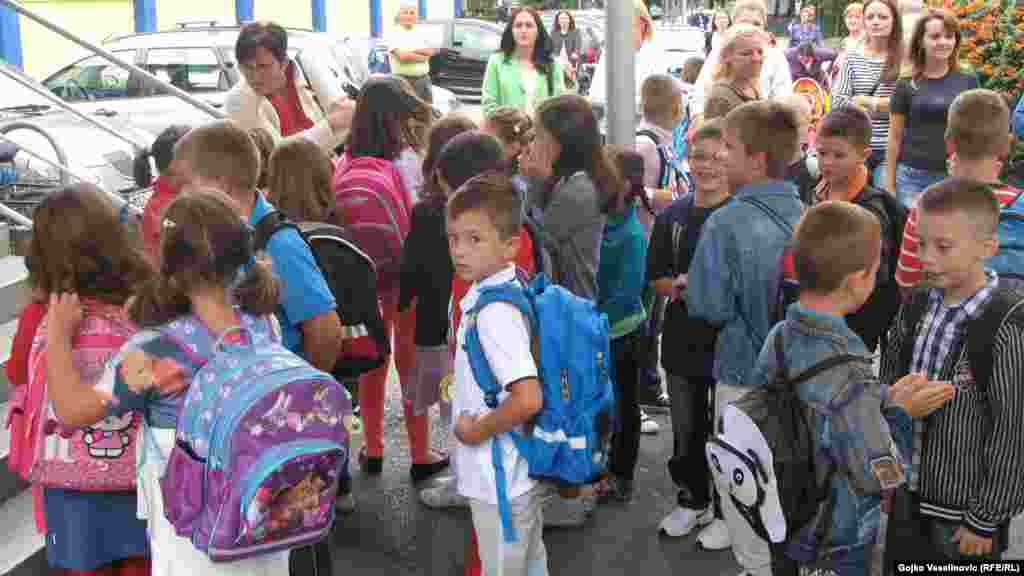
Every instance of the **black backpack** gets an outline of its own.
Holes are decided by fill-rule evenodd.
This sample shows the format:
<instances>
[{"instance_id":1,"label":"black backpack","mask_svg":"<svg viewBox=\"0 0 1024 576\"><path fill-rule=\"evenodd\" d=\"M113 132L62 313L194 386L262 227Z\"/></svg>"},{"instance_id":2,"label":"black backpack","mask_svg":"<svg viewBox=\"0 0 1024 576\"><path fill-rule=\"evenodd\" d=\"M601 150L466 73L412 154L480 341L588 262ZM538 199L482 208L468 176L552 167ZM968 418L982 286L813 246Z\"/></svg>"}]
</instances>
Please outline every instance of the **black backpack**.
<instances>
[{"instance_id":1,"label":"black backpack","mask_svg":"<svg viewBox=\"0 0 1024 576\"><path fill-rule=\"evenodd\" d=\"M721 496L731 498L739 512L759 536L770 542L783 542L809 524L820 514L830 512L831 480L837 466L830 460L829 471L824 479L818 479L815 462L814 423L809 419L813 410L796 395L798 385L832 369L851 362L872 363L869 357L846 354L830 357L793 376L787 374L784 349L784 325L775 331L772 339L778 370L773 381L764 386L753 387L742 398L726 407L715 424L715 432L706 447L711 473L728 483L730 490ZM828 529L828 522L816 522L817 530Z\"/></svg>"},{"instance_id":2,"label":"black backpack","mask_svg":"<svg viewBox=\"0 0 1024 576\"><path fill-rule=\"evenodd\" d=\"M883 230L887 230L889 237L885 239L892 248L890 253L883 255L887 260L889 276L886 280L894 283L905 227L910 212L894 195L882 190L869 186L861 194L856 203L876 214L882 222Z\"/></svg>"},{"instance_id":3,"label":"black backpack","mask_svg":"<svg viewBox=\"0 0 1024 576\"><path fill-rule=\"evenodd\" d=\"M342 327L342 348L332 373L339 381L350 380L385 363L390 352L390 344L382 316L377 292L375 264L369 256L361 250L344 228L326 223L312 222L292 223L281 212L273 211L263 217L255 226L256 250L264 250L272 235L285 228L294 228L308 245L337 303L337 311Z\"/></svg>"}]
</instances>

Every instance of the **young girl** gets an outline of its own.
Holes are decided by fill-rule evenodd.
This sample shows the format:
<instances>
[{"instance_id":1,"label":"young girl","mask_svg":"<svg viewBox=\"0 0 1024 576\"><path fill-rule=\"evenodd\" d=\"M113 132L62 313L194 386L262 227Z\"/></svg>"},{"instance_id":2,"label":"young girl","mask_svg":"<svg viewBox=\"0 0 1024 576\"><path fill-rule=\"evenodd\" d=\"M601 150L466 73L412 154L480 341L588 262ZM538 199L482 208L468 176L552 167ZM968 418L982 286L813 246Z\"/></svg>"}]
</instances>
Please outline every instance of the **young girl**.
<instances>
[{"instance_id":1,"label":"young girl","mask_svg":"<svg viewBox=\"0 0 1024 576\"><path fill-rule=\"evenodd\" d=\"M119 486L133 486L130 490L111 492L82 491L50 487L44 488L48 562L52 568L71 571L75 574L149 574L145 524L136 518L137 497L133 480L134 462L129 458L106 458L115 449L135 451L134 443L139 441L138 418L131 415L119 422L104 422L105 412L87 420L70 418L65 405L80 402L78 394L66 395L64 372L80 373L80 388L88 391L98 378L104 364L136 330L122 309L135 288L150 279L152 272L142 252L133 248L126 229L120 224L118 213L101 191L90 184L79 184L47 197L34 211L34 227L30 248L30 283L43 294L76 293L81 299L74 324L68 325L51 306L36 335L29 362L29 386L45 388L48 404L42 452L53 460L35 460L32 477L44 484L63 475L65 481L72 472L61 465L70 462L82 481L104 480ZM96 446L105 456L93 456L91 431L81 430L92 424L101 437L108 431L120 442L115 446ZM64 453L63 463L50 455Z\"/></svg>"},{"instance_id":2,"label":"young girl","mask_svg":"<svg viewBox=\"0 0 1024 576\"><path fill-rule=\"evenodd\" d=\"M504 157L511 173L518 173L518 162L520 155L527 147L532 136L532 119L522 111L512 106L501 106L487 116L480 131L495 137L501 142L504 152Z\"/></svg>"},{"instance_id":3,"label":"young girl","mask_svg":"<svg viewBox=\"0 0 1024 576\"><path fill-rule=\"evenodd\" d=\"M398 309L402 313L415 309L415 336L416 362L411 384L406 390L406 400L411 403L414 415L419 416L437 400L441 380L451 369L451 360L448 350L448 310L454 271L448 248L445 218L447 194L440 182L436 167L442 149L454 136L477 129L469 118L459 115L449 115L438 121L430 130L427 153L423 166L424 188L412 212L410 232L403 246ZM442 416L447 420L447 403L442 403Z\"/></svg>"},{"instance_id":4,"label":"young girl","mask_svg":"<svg viewBox=\"0 0 1024 576\"><path fill-rule=\"evenodd\" d=\"M181 184L173 169L173 159L174 145L190 130L188 126L174 125L165 129L148 149L144 150L135 158L133 168L135 181L138 186L154 185L154 191L144 207L142 223L142 235L146 256L155 267L159 267L161 220L162 212L178 193ZM152 167L154 163L158 173L157 179L153 181Z\"/></svg>"},{"instance_id":5,"label":"young girl","mask_svg":"<svg viewBox=\"0 0 1024 576\"><path fill-rule=\"evenodd\" d=\"M203 366L193 357L180 354L180 345L169 340L157 329L175 320L193 323L215 343L227 330L243 325L247 329L245 338L278 339L280 330L272 319L277 303L278 285L267 262L253 257L250 228L238 217L221 192L193 192L175 199L165 212L162 244L162 275L144 285L130 305L129 314L144 330L131 339L109 363L95 388L83 379L71 362L70 339L81 316L81 304L74 286L59 286L51 290L49 336L52 343L49 372L56 414L63 422L83 426L111 415L134 410L143 412L148 430L141 434L138 513L147 519L154 575L187 574L191 576L250 575L280 576L288 573L288 552L225 563L214 564L186 538L179 537L164 515L163 498L159 482L174 444L178 412L194 373ZM234 288L240 267L247 269L244 279ZM197 356L212 356L213 350L196 349ZM234 331L228 337L243 339L242 332ZM136 501L133 494L131 508L134 516Z\"/></svg>"},{"instance_id":6,"label":"young girl","mask_svg":"<svg viewBox=\"0 0 1024 576\"><path fill-rule=\"evenodd\" d=\"M375 177L397 170L401 174L400 190L396 190L393 176L387 190L395 197L384 198L403 238L409 232L408 216L422 182L421 164L418 152L423 149L424 132L435 119L436 112L415 95L407 82L399 77L372 77L363 85L358 99L345 153L336 163L334 188L339 208L345 214L346 176L350 170L363 170L368 164L367 157L374 164L372 172ZM366 443L358 456L363 472L378 476L383 470L384 393L390 366L386 364L360 376L358 396ZM386 278L390 283L385 283L378 267L378 287L386 329L394 337L393 355L403 391L410 384L415 363L415 309L410 309L400 316L398 310L399 289L392 276ZM404 404L404 413L412 458L410 473L414 482L425 480L447 467L449 459L430 450L430 422L427 414L415 415L408 404ZM377 195L385 195L383 187Z\"/></svg>"},{"instance_id":7,"label":"young girl","mask_svg":"<svg viewBox=\"0 0 1024 576\"><path fill-rule=\"evenodd\" d=\"M949 106L960 93L979 87L975 75L959 71L960 28L955 15L946 10L932 9L915 24L910 44L910 57L913 69L913 78L898 80L892 100L887 154L891 161L887 164L886 179L887 187L909 208L920 193L930 185L943 179L947 176L945 134Z\"/></svg>"},{"instance_id":8,"label":"young girl","mask_svg":"<svg viewBox=\"0 0 1024 576\"><path fill-rule=\"evenodd\" d=\"M637 462L641 419L637 395L639 371L641 329L646 320L643 299L646 266L647 234L639 219L637 211L642 199L646 198L644 183L644 160L640 154L632 150L616 149L612 152L626 183L623 191L609 198L607 207L609 214L602 241L600 265L598 273L599 296L597 302L599 309L607 314L609 319L612 361L615 369L617 428L613 437L608 477L595 488L599 495L626 502L632 498L634 470Z\"/></svg>"},{"instance_id":9,"label":"young girl","mask_svg":"<svg viewBox=\"0 0 1024 576\"><path fill-rule=\"evenodd\" d=\"M294 222L322 222L339 225L343 224L336 209L336 200L332 187L334 167L330 159L321 147L306 139L300 138L283 141L272 153L267 164L267 180L265 192L270 203Z\"/></svg>"},{"instance_id":10,"label":"young girl","mask_svg":"<svg viewBox=\"0 0 1024 576\"><path fill-rule=\"evenodd\" d=\"M890 101L899 73L903 55L901 18L895 2L891 0L868 0L864 6L864 43L860 51L849 52L840 69L833 93L831 107L837 108L851 102L865 109L872 118L872 153L868 163L873 185L877 187L885 187L883 165L887 160L891 162L896 158L885 158L890 124L889 112Z\"/></svg>"}]
</instances>

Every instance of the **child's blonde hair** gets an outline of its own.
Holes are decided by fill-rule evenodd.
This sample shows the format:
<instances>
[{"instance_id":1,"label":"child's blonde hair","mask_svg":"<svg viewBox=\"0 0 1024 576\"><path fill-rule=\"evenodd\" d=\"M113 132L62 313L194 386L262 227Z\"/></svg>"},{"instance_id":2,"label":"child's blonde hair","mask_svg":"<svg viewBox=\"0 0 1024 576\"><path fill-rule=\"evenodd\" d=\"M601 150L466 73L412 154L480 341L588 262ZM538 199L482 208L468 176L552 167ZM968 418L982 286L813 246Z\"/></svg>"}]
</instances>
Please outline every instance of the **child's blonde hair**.
<instances>
[{"instance_id":1,"label":"child's blonde hair","mask_svg":"<svg viewBox=\"0 0 1024 576\"><path fill-rule=\"evenodd\" d=\"M270 157L274 150L276 145L274 138L269 131L261 127L257 127L249 130L249 134L257 148L260 159L260 174L257 182L257 186L260 190L267 188L267 182L269 162Z\"/></svg>"},{"instance_id":2,"label":"child's blonde hair","mask_svg":"<svg viewBox=\"0 0 1024 576\"><path fill-rule=\"evenodd\" d=\"M681 108L683 93L681 87L676 79L666 74L654 74L644 80L641 87L641 98L643 114L645 120L656 123L662 123L675 120L674 115L676 111L674 106L678 103Z\"/></svg>"},{"instance_id":3,"label":"child's blonde hair","mask_svg":"<svg viewBox=\"0 0 1024 576\"><path fill-rule=\"evenodd\" d=\"M533 119L521 110L513 106L501 106L487 116L485 122L496 129L496 135L503 145L514 143L524 146L528 145L532 139Z\"/></svg>"},{"instance_id":4,"label":"child's blonde hair","mask_svg":"<svg viewBox=\"0 0 1024 576\"><path fill-rule=\"evenodd\" d=\"M756 101L743 104L729 112L725 119L726 130L735 133L750 154L764 153L766 157L766 173L769 178L778 179L784 178L788 166L794 156L799 145L799 120L795 111L789 106L776 101Z\"/></svg>"},{"instance_id":5,"label":"child's blonde hair","mask_svg":"<svg viewBox=\"0 0 1024 576\"><path fill-rule=\"evenodd\" d=\"M237 124L229 120L223 120L210 123L193 129L180 140L175 147L175 159L186 163L194 173L201 175L204 179L222 181L235 189L231 191L254 191L257 186L261 169L259 152L253 138Z\"/></svg>"},{"instance_id":6,"label":"child's blonde hair","mask_svg":"<svg viewBox=\"0 0 1024 576\"><path fill-rule=\"evenodd\" d=\"M795 244L794 263L801 290L822 294L828 294L840 289L849 275L870 268L880 258L881 246L881 226L878 218L867 209L848 202L826 201L816 205L804 214L794 232Z\"/></svg>"},{"instance_id":7,"label":"child's blonde hair","mask_svg":"<svg viewBox=\"0 0 1024 576\"><path fill-rule=\"evenodd\" d=\"M333 166L327 154L316 144L304 138L287 140L277 147L271 155L267 172L268 198L272 204L292 220L299 221L327 222L334 219L336 208L336 201L332 186Z\"/></svg>"},{"instance_id":8,"label":"child's blonde hair","mask_svg":"<svg viewBox=\"0 0 1024 576\"><path fill-rule=\"evenodd\" d=\"M180 195L165 209L161 248L161 273L141 287L128 310L133 321L144 327L160 325L192 312L190 295L195 289L221 287L227 290L234 286L234 300L244 311L256 315L271 314L277 309L279 286L268 259L254 258L252 230L239 216L222 191L209 189ZM245 278L236 286L239 270L247 265Z\"/></svg>"},{"instance_id":9,"label":"child's blonde hair","mask_svg":"<svg viewBox=\"0 0 1024 576\"><path fill-rule=\"evenodd\" d=\"M976 89L963 92L956 97L950 106L945 137L951 143L957 158L965 160L977 160L994 157L1002 158L1008 154L1010 137L1010 110L1002 96L995 91L984 89Z\"/></svg>"}]
</instances>

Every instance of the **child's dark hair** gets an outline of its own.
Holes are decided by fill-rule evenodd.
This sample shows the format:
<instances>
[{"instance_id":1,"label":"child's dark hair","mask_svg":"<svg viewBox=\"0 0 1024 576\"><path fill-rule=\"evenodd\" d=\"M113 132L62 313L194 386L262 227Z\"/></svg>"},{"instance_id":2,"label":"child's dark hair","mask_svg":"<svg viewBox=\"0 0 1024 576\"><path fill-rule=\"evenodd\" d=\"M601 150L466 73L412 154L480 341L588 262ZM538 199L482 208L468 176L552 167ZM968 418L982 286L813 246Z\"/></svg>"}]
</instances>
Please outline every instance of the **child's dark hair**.
<instances>
[{"instance_id":1,"label":"child's dark hair","mask_svg":"<svg viewBox=\"0 0 1024 576\"><path fill-rule=\"evenodd\" d=\"M432 126L428 134L428 146L422 165L423 180L424 184L420 197L422 201L442 205L448 200L436 179L436 168L442 150L449 141L460 134L478 129L476 125L469 117L459 114L450 114L443 117Z\"/></svg>"},{"instance_id":2,"label":"child's dark hair","mask_svg":"<svg viewBox=\"0 0 1024 576\"><path fill-rule=\"evenodd\" d=\"M436 166L437 173L453 190L458 188L470 179L484 172L493 171L505 171L505 165L502 147L496 138L478 131L472 131L460 134L451 139L443 148Z\"/></svg>"},{"instance_id":3,"label":"child's dark hair","mask_svg":"<svg viewBox=\"0 0 1024 576\"><path fill-rule=\"evenodd\" d=\"M269 164L270 158L275 149L276 144L272 135L265 128L257 127L249 130L248 132L254 143L259 153L261 170L256 187L263 191L268 185Z\"/></svg>"},{"instance_id":4,"label":"child's dark hair","mask_svg":"<svg viewBox=\"0 0 1024 576\"><path fill-rule=\"evenodd\" d=\"M419 98L409 82L397 76L372 76L361 88L346 147L353 158L367 156L391 161L397 158L404 148L408 146L418 151L424 149L424 132L437 119L438 114L431 105Z\"/></svg>"},{"instance_id":5,"label":"child's dark hair","mask_svg":"<svg viewBox=\"0 0 1024 576\"><path fill-rule=\"evenodd\" d=\"M696 84L702 69L705 63L705 58L698 56L691 56L684 61L682 69L681 78L683 82L690 84Z\"/></svg>"},{"instance_id":6,"label":"child's dark hair","mask_svg":"<svg viewBox=\"0 0 1024 576\"><path fill-rule=\"evenodd\" d=\"M498 138L504 143L517 143L521 146L529 145L532 135L533 120L520 109L512 106L501 106L487 116L486 122L496 129Z\"/></svg>"},{"instance_id":7,"label":"child's dark hair","mask_svg":"<svg viewBox=\"0 0 1024 576\"><path fill-rule=\"evenodd\" d=\"M333 166L328 156L320 146L305 138L285 140L271 155L267 172L267 195L272 204L292 220L299 221L328 222L334 216L336 209L336 199L332 188Z\"/></svg>"},{"instance_id":8,"label":"child's dark hair","mask_svg":"<svg viewBox=\"0 0 1024 576\"><path fill-rule=\"evenodd\" d=\"M150 162L152 157L160 174L166 173L174 156L174 146L183 136L189 132L190 128L184 125L173 125L166 128L159 134L150 147L138 152L133 161L133 175L138 187L147 187L151 185L154 178Z\"/></svg>"},{"instance_id":9,"label":"child's dark hair","mask_svg":"<svg viewBox=\"0 0 1024 576\"><path fill-rule=\"evenodd\" d=\"M247 266L244 278L233 290L235 302L247 313L261 315L273 313L278 305L279 285L268 260L254 257L252 230L229 204L224 193L213 189L179 195L165 210L161 244L161 273L141 287L129 310L130 317L142 327L156 326L192 312L189 292L202 287L233 287L242 266Z\"/></svg>"},{"instance_id":10,"label":"child's dark hair","mask_svg":"<svg viewBox=\"0 0 1024 576\"><path fill-rule=\"evenodd\" d=\"M522 198L515 188L510 177L502 171L489 171L471 178L457 189L448 202L447 213L449 221L454 220L468 212L479 210L486 214L496 228L501 239L506 240L517 236L522 226Z\"/></svg>"},{"instance_id":11,"label":"child's dark hair","mask_svg":"<svg viewBox=\"0 0 1024 576\"><path fill-rule=\"evenodd\" d=\"M585 172L593 182L599 197L599 206L609 206L608 199L621 189L620 178L611 159L605 154L597 119L591 105L587 99L579 95L565 94L547 100L540 104L536 112L537 121L559 142L561 151L553 167L551 186L562 178L568 178L580 171Z\"/></svg>"},{"instance_id":12,"label":"child's dark hair","mask_svg":"<svg viewBox=\"0 0 1024 576\"><path fill-rule=\"evenodd\" d=\"M871 119L863 109L857 106L845 105L830 110L823 118L818 129L818 137L834 137L843 139L855 147L864 148L869 148L871 144Z\"/></svg>"},{"instance_id":13,"label":"child's dark hair","mask_svg":"<svg viewBox=\"0 0 1024 576\"><path fill-rule=\"evenodd\" d=\"M608 146L608 152L614 159L619 170L623 183L622 193L609 198L609 206L606 207L605 212L610 213L621 213L634 201L639 200L645 209L653 215L655 213L649 202L644 185L644 159L638 152L631 148L626 148L615 146Z\"/></svg>"},{"instance_id":14,"label":"child's dark hair","mask_svg":"<svg viewBox=\"0 0 1024 576\"><path fill-rule=\"evenodd\" d=\"M948 213L957 211L965 213L973 225L979 238L991 237L996 234L999 218L1000 206L997 198L990 184L966 178L952 177L930 186L923 192L918 201L918 205L920 213Z\"/></svg>"},{"instance_id":15,"label":"child's dark hair","mask_svg":"<svg viewBox=\"0 0 1024 576\"><path fill-rule=\"evenodd\" d=\"M82 183L67 187L48 195L35 209L33 214L34 226L27 257L30 284L45 294L73 292L81 296L117 305L124 304L138 287L153 278L153 270L142 252L132 240L126 227L121 224L118 211L103 192L92 184Z\"/></svg>"},{"instance_id":16,"label":"child's dark hair","mask_svg":"<svg viewBox=\"0 0 1024 576\"><path fill-rule=\"evenodd\" d=\"M855 204L838 201L826 201L816 205L804 214L794 232L795 244L794 262L801 289L820 294L829 294L839 289L850 274L868 269L880 257L881 243L881 225L876 216L868 210Z\"/></svg>"}]
</instances>

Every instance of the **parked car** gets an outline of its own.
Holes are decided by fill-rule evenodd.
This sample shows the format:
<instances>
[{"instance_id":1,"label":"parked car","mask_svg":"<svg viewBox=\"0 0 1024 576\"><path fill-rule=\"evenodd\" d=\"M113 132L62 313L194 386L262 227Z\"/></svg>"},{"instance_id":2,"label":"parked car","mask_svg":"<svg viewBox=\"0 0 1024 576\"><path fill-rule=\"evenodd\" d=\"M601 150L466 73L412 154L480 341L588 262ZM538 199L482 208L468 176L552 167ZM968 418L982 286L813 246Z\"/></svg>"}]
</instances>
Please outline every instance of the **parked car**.
<instances>
[{"instance_id":1,"label":"parked car","mask_svg":"<svg viewBox=\"0 0 1024 576\"><path fill-rule=\"evenodd\" d=\"M654 45L664 51L667 60L671 63L668 72L679 77L684 63L688 59L693 56L705 57L705 33L701 28L690 26L657 26L655 30Z\"/></svg>"},{"instance_id":2,"label":"parked car","mask_svg":"<svg viewBox=\"0 0 1024 576\"><path fill-rule=\"evenodd\" d=\"M443 20L425 20L417 23L416 28L429 43L429 47L440 48L441 52L430 59L430 73L433 84L451 90L463 102L479 102L481 98L483 80L488 60L491 55L499 50L504 28L492 22L481 20L460 18Z\"/></svg>"},{"instance_id":3,"label":"parked car","mask_svg":"<svg viewBox=\"0 0 1024 576\"><path fill-rule=\"evenodd\" d=\"M205 25L198 27L184 26L174 30L121 36L105 41L104 48L217 108L222 108L227 92L241 79L234 57L234 46L240 27ZM47 77L42 83L51 91L83 112L107 118L115 118L153 133L158 133L171 124L197 125L210 121L209 115L132 72L112 63L99 55L89 55L76 60ZM315 50L334 60L333 70L338 82L349 82L359 86L365 79L365 61L344 50L327 34L289 29L289 56L293 58L307 50ZM449 92L435 93L435 105L443 114L458 105L457 99Z\"/></svg>"},{"instance_id":4,"label":"parked car","mask_svg":"<svg viewBox=\"0 0 1024 576\"><path fill-rule=\"evenodd\" d=\"M39 94L21 85L6 75L0 75L0 134L14 142L16 147L7 142L0 143L0 163L4 175L0 180L0 202L27 215L46 194L78 181L74 177L36 158L32 154L67 167L83 179L132 201L149 185L140 186L135 182L132 167L136 147L59 107ZM146 146L156 135L124 122L122 118L112 117L102 119L114 130L139 146ZM45 92L45 88L11 66L0 64L5 72L14 74Z\"/></svg>"}]
</instances>

